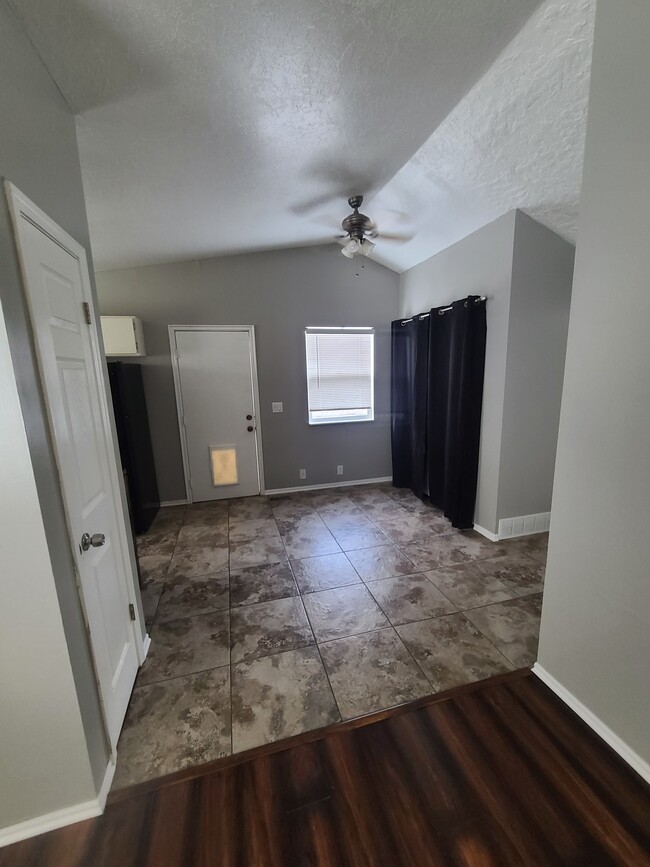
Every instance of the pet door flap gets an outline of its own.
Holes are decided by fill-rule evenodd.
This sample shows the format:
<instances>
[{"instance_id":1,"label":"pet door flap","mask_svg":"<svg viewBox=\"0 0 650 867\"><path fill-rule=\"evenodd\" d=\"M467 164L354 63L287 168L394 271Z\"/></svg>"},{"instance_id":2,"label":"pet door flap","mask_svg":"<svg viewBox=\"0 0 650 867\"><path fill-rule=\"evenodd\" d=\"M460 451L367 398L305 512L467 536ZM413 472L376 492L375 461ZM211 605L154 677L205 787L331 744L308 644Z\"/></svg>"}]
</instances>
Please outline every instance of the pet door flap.
<instances>
[{"instance_id":1,"label":"pet door flap","mask_svg":"<svg viewBox=\"0 0 650 867\"><path fill-rule=\"evenodd\" d=\"M213 487L221 486L234 485L239 483L238 475L237 456L237 451L235 446L214 446L210 448L210 457Z\"/></svg>"}]
</instances>

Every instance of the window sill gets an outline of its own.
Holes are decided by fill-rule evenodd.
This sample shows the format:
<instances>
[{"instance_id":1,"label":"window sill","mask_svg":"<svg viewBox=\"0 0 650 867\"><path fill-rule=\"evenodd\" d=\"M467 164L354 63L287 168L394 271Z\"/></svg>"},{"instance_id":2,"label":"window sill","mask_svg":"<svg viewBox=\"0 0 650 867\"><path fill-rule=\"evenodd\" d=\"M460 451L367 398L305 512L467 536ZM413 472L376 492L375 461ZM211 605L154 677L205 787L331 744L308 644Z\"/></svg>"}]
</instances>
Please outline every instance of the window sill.
<instances>
[{"instance_id":1,"label":"window sill","mask_svg":"<svg viewBox=\"0 0 650 867\"><path fill-rule=\"evenodd\" d=\"M374 417L372 418L368 418L360 419L356 418L348 419L330 419L315 421L309 420L307 425L311 426L336 425L343 424L353 424L366 423L375 421Z\"/></svg>"}]
</instances>

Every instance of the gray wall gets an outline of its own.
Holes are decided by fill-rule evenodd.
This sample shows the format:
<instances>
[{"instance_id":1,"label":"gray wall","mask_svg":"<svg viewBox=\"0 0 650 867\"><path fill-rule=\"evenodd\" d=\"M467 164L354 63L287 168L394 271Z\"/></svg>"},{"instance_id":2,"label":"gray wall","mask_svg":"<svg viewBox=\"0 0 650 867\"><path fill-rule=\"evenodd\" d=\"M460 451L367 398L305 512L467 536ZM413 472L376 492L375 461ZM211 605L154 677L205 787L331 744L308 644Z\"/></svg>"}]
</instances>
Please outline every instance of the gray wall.
<instances>
[{"instance_id":1,"label":"gray wall","mask_svg":"<svg viewBox=\"0 0 650 867\"><path fill-rule=\"evenodd\" d=\"M497 515L498 519L548 512L551 503L571 294L575 247L522 212L516 211L508 335Z\"/></svg>"},{"instance_id":2,"label":"gray wall","mask_svg":"<svg viewBox=\"0 0 650 867\"><path fill-rule=\"evenodd\" d=\"M185 493L167 327L171 324L256 325L256 333L265 479L267 489L390 476L390 322L398 316L398 275L376 262L345 259L336 244L101 272L96 275L100 309L103 314L133 314L143 319L147 357L142 359L146 396L161 498L167 500L184 499ZM308 325L372 325L376 330L375 422L311 427L307 423L304 328ZM283 414L271 413L272 401L284 402ZM344 464L344 477L336 476L336 464ZM298 470L304 466L308 478L301 483Z\"/></svg>"},{"instance_id":3,"label":"gray wall","mask_svg":"<svg viewBox=\"0 0 650 867\"><path fill-rule=\"evenodd\" d=\"M503 216L433 257L403 273L400 280L400 316L406 317L472 294L487 295L487 323L488 335L484 387L479 473L475 519L477 524L492 531L496 530L501 452L501 438L505 384L508 329L515 221L515 211Z\"/></svg>"},{"instance_id":4,"label":"gray wall","mask_svg":"<svg viewBox=\"0 0 650 867\"><path fill-rule=\"evenodd\" d=\"M0 176L8 179L89 250L89 241L74 121L52 80L4 3L0 3ZM74 573L74 568L35 362L4 190L0 196L0 296L3 306L21 403L59 601L95 779L100 782L105 771L108 756L91 658ZM43 648L43 665L47 665L47 648ZM28 640L38 640L37 633Z\"/></svg>"},{"instance_id":5,"label":"gray wall","mask_svg":"<svg viewBox=\"0 0 650 867\"><path fill-rule=\"evenodd\" d=\"M650 764L650 535L647 528L650 509L650 243L650 113L646 104L650 71L650 4L645 0L600 0L597 10L584 174L557 456L539 655L541 665L646 762Z\"/></svg>"}]
</instances>

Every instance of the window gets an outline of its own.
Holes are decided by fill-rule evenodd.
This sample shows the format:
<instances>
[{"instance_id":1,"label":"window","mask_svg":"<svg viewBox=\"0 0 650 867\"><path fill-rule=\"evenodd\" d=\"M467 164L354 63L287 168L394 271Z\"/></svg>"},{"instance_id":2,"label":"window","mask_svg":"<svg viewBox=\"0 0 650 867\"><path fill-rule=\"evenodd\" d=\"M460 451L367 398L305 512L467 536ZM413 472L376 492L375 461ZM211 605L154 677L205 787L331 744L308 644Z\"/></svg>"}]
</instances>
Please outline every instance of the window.
<instances>
[{"instance_id":1,"label":"window","mask_svg":"<svg viewBox=\"0 0 650 867\"><path fill-rule=\"evenodd\" d=\"M324 328L308 327L305 332L308 397L308 420L311 425L332 423L374 421L374 330L370 328Z\"/></svg>"}]
</instances>

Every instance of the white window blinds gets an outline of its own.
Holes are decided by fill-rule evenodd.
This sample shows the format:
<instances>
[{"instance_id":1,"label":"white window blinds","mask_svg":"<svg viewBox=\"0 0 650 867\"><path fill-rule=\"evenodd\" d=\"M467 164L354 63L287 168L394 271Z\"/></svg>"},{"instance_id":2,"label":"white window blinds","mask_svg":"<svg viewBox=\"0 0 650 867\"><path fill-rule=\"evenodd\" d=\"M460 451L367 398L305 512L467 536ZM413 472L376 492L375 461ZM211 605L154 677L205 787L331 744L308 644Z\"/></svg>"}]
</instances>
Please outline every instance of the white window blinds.
<instances>
[{"instance_id":1,"label":"white window blinds","mask_svg":"<svg viewBox=\"0 0 650 867\"><path fill-rule=\"evenodd\" d=\"M309 420L310 424L362 421L374 420L374 332L372 328L360 329L350 328L330 329L308 328L305 333Z\"/></svg>"}]
</instances>

